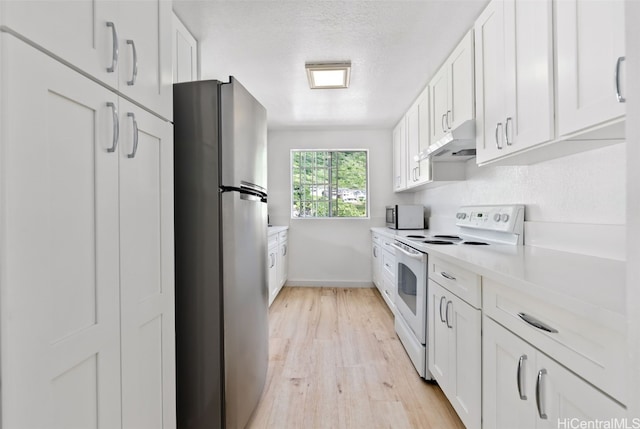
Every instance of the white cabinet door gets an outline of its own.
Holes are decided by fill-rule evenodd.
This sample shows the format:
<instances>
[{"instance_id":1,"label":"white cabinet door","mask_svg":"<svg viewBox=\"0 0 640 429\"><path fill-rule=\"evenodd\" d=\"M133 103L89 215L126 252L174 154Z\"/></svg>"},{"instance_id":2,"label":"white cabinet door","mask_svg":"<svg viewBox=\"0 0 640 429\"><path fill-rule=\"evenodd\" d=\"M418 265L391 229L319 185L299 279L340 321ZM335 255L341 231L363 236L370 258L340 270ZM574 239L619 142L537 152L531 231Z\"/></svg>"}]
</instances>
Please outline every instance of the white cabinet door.
<instances>
[{"instance_id":1,"label":"white cabinet door","mask_svg":"<svg viewBox=\"0 0 640 429\"><path fill-rule=\"evenodd\" d=\"M453 369L451 370L447 396L466 427L470 429L481 429L481 396L482 392L481 385L482 374L481 359L481 311L474 308L451 293L448 293L448 304L449 308L445 309L445 314L449 313L450 321L450 335L449 346Z\"/></svg>"},{"instance_id":2,"label":"white cabinet door","mask_svg":"<svg viewBox=\"0 0 640 429\"><path fill-rule=\"evenodd\" d=\"M435 282L430 282L428 288L429 292L428 301L430 303L428 315L428 368L431 373L443 390L448 389L450 374L450 364L451 366L449 343L449 330L446 319L447 292Z\"/></svg>"},{"instance_id":3,"label":"white cabinet door","mask_svg":"<svg viewBox=\"0 0 640 429\"><path fill-rule=\"evenodd\" d=\"M483 320L482 346L483 350L482 368L483 380L483 407L482 411L484 427L488 429L508 428L519 429L534 428L536 423L535 397L536 353L535 349L519 338L486 316Z\"/></svg>"},{"instance_id":4,"label":"white cabinet door","mask_svg":"<svg viewBox=\"0 0 640 429\"><path fill-rule=\"evenodd\" d=\"M382 286L381 277L381 249L378 243L372 240L372 281L380 291Z\"/></svg>"},{"instance_id":5,"label":"white cabinet door","mask_svg":"<svg viewBox=\"0 0 640 429\"><path fill-rule=\"evenodd\" d=\"M122 422L124 428L175 428L175 349L173 197L173 129L170 123L163 121L128 102L120 100L120 231L122 371Z\"/></svg>"},{"instance_id":6,"label":"white cabinet door","mask_svg":"<svg viewBox=\"0 0 640 429\"><path fill-rule=\"evenodd\" d=\"M0 281L2 412L1 426L5 428L61 428L118 427L120 423L120 353L118 227L118 156L107 151L113 141L113 114L108 102L117 108L118 100L114 94L9 35L2 34L2 135L0 177L0 265L2 273Z\"/></svg>"},{"instance_id":7,"label":"white cabinet door","mask_svg":"<svg viewBox=\"0 0 640 429\"><path fill-rule=\"evenodd\" d=\"M287 279L288 269L288 241L279 237L278 258L277 269L278 273L277 278L278 276L278 291L283 287Z\"/></svg>"},{"instance_id":8,"label":"white cabinet door","mask_svg":"<svg viewBox=\"0 0 640 429\"><path fill-rule=\"evenodd\" d=\"M408 149L407 158L408 171L407 180L407 187L417 186L430 180L430 160L415 161L415 157L428 148L429 142L429 88L427 87L420 95L411 107L405 116L406 120L407 145Z\"/></svg>"},{"instance_id":9,"label":"white cabinet door","mask_svg":"<svg viewBox=\"0 0 640 429\"><path fill-rule=\"evenodd\" d=\"M625 105L617 101L615 76L616 64L619 58L625 55L624 36L624 0L564 0L555 2L556 21L557 80L558 134L562 136L621 117L625 114ZM623 75L619 84L624 85ZM624 95L624 87L619 89Z\"/></svg>"},{"instance_id":10,"label":"white cabinet door","mask_svg":"<svg viewBox=\"0 0 640 429\"><path fill-rule=\"evenodd\" d=\"M505 76L504 89L506 93L506 100L504 118L505 150L515 151L552 140L555 134L554 124L553 91L553 56L552 2L548 0L536 1L508 0L504 2L505 48Z\"/></svg>"},{"instance_id":11,"label":"white cabinet door","mask_svg":"<svg viewBox=\"0 0 640 429\"><path fill-rule=\"evenodd\" d=\"M122 93L155 112L168 119L172 118L172 103L173 87L171 47L172 47L172 15L171 2L167 0L149 0L145 1L121 1L118 19L120 43L119 89Z\"/></svg>"},{"instance_id":12,"label":"white cabinet door","mask_svg":"<svg viewBox=\"0 0 640 429\"><path fill-rule=\"evenodd\" d=\"M466 121L475 118L474 79L474 48L473 31L469 31L463 39L454 50L449 58L447 67L449 76L449 93L448 97L449 103L447 111L447 124L449 129L454 129Z\"/></svg>"},{"instance_id":13,"label":"white cabinet door","mask_svg":"<svg viewBox=\"0 0 640 429\"><path fill-rule=\"evenodd\" d=\"M407 156L406 137L406 124L404 116L393 131L393 187L394 191L404 190L406 187L406 181L407 177L406 173L407 167L406 160Z\"/></svg>"},{"instance_id":14,"label":"white cabinet door","mask_svg":"<svg viewBox=\"0 0 640 429\"><path fill-rule=\"evenodd\" d=\"M447 123L447 112L449 108L450 85L449 82L450 74L446 62L431 80L429 86L431 101L431 110L430 114L431 120L430 139L431 143L434 143L443 137L445 133L449 130Z\"/></svg>"},{"instance_id":15,"label":"white cabinet door","mask_svg":"<svg viewBox=\"0 0 640 429\"><path fill-rule=\"evenodd\" d=\"M57 1L37 0L30 1L18 0L5 0L0 6L3 7L2 23L24 37L114 88L118 86L117 71L106 70L113 65L114 45L114 32L119 35L120 28L117 21L118 13L118 2L95 0L61 0ZM108 27L107 22L115 23L115 27Z\"/></svg>"},{"instance_id":16,"label":"white cabinet door","mask_svg":"<svg viewBox=\"0 0 640 429\"><path fill-rule=\"evenodd\" d=\"M494 0L487 7L476 21L474 29L475 34L476 110L476 132L477 162L482 163L500 156L504 146L505 75L504 62L504 17L503 2Z\"/></svg>"},{"instance_id":17,"label":"white cabinet door","mask_svg":"<svg viewBox=\"0 0 640 429\"><path fill-rule=\"evenodd\" d=\"M537 370L536 379L541 392L537 408L538 428L559 428L559 422L571 422L574 418L584 422L601 421L609 421L613 419L620 421L626 416L626 411L622 406L544 354L539 352L537 359ZM546 418L540 417L546 413Z\"/></svg>"},{"instance_id":18,"label":"white cabinet door","mask_svg":"<svg viewBox=\"0 0 640 429\"><path fill-rule=\"evenodd\" d=\"M194 81L198 80L198 58L197 41L175 14L172 14L173 32L172 48L173 54L173 82L176 83Z\"/></svg>"},{"instance_id":19,"label":"white cabinet door","mask_svg":"<svg viewBox=\"0 0 640 429\"><path fill-rule=\"evenodd\" d=\"M279 289L278 280L278 276L277 259L278 249L277 245L275 246L270 246L268 252L268 257L267 261L268 273L269 295L269 305L271 305L278 293Z\"/></svg>"}]
</instances>

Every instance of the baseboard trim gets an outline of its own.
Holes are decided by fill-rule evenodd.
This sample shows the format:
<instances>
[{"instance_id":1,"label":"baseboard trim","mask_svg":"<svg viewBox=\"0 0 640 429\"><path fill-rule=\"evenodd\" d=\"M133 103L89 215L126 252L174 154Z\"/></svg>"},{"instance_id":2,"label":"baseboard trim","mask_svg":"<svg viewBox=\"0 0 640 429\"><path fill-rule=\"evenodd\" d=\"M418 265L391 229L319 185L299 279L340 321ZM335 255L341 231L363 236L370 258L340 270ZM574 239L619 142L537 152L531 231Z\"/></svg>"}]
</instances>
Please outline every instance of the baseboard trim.
<instances>
[{"instance_id":1,"label":"baseboard trim","mask_svg":"<svg viewBox=\"0 0 640 429\"><path fill-rule=\"evenodd\" d=\"M333 280L288 280L284 286L297 287L317 287L340 288L373 288L375 287L373 283L369 281L355 281Z\"/></svg>"}]
</instances>

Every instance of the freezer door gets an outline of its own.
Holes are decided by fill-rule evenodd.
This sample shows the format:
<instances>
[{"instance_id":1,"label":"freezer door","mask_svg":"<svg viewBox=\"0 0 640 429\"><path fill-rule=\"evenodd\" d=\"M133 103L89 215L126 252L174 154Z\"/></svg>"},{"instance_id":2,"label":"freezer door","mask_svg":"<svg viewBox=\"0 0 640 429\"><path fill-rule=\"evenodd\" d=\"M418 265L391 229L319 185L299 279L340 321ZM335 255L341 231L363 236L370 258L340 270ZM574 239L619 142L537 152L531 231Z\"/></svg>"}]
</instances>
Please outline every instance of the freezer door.
<instances>
[{"instance_id":1,"label":"freezer door","mask_svg":"<svg viewBox=\"0 0 640 429\"><path fill-rule=\"evenodd\" d=\"M240 187L242 181L251 183L265 189L267 188L267 127L266 110L238 81L231 77L230 83L222 85L221 90L221 174L221 185Z\"/></svg>"},{"instance_id":2,"label":"freezer door","mask_svg":"<svg viewBox=\"0 0 640 429\"><path fill-rule=\"evenodd\" d=\"M266 262L267 246L267 206L259 197L237 192L222 192L222 243L224 327L225 394L226 429L240 429L245 427L260 398L265 382L268 363L268 283Z\"/></svg>"}]
</instances>

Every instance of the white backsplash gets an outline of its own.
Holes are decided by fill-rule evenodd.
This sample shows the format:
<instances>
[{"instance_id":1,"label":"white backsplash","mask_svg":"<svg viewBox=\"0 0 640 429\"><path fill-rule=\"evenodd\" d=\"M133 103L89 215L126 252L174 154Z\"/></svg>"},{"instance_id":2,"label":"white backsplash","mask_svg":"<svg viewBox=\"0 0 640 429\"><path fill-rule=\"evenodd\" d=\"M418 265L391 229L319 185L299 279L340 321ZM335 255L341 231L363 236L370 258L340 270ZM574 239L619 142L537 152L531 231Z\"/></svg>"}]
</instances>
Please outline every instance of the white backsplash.
<instances>
[{"instance_id":1,"label":"white backsplash","mask_svg":"<svg viewBox=\"0 0 640 429\"><path fill-rule=\"evenodd\" d=\"M525 204L525 244L619 259L624 259L624 235L619 232L626 222L625 188L626 178L626 144L622 143L529 166L493 166L477 167L474 160L467 161L467 180L462 182L422 191L415 194L415 202L428 206L430 214L429 227L435 230L455 230L455 212L460 205L488 204ZM581 234L593 230L593 239L585 239ZM610 227L611 238L604 239Z\"/></svg>"}]
</instances>

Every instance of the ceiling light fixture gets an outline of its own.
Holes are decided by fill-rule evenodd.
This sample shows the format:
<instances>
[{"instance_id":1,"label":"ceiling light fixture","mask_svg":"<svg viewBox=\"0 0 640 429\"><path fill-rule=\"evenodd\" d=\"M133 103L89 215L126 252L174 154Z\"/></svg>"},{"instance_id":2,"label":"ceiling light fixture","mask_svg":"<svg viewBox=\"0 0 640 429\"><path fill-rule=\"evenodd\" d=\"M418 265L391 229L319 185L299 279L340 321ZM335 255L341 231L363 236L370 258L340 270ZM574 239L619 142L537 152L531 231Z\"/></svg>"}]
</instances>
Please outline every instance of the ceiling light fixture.
<instances>
[{"instance_id":1,"label":"ceiling light fixture","mask_svg":"<svg viewBox=\"0 0 640 429\"><path fill-rule=\"evenodd\" d=\"M311 89L329 89L348 88L350 80L351 62L334 62L332 63L309 63L305 64L309 85Z\"/></svg>"}]
</instances>

